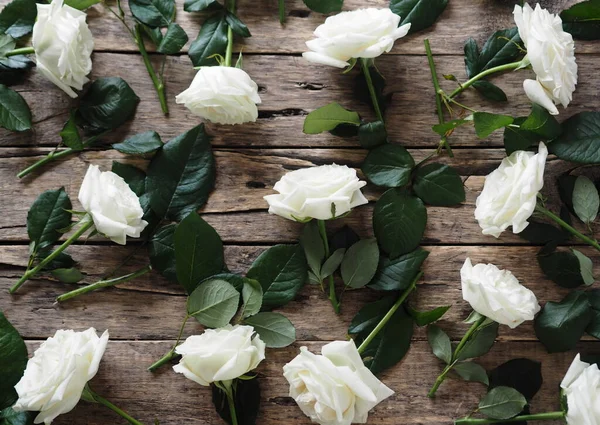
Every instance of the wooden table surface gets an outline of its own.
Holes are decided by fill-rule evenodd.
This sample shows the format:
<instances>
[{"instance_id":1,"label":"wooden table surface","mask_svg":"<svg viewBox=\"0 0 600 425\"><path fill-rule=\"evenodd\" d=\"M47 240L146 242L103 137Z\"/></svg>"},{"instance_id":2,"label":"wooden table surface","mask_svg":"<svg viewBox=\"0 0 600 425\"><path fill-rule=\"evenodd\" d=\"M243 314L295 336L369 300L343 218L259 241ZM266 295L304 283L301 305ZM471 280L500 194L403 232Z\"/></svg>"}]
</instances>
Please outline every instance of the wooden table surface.
<instances>
[{"instance_id":1,"label":"wooden table surface","mask_svg":"<svg viewBox=\"0 0 600 425\"><path fill-rule=\"evenodd\" d=\"M145 368L171 347L184 314L185 296L180 288L153 273L116 288L100 291L57 306L53 299L72 287L46 278L28 282L14 297L6 292L23 271L27 258L26 213L40 192L63 186L74 200L89 163L108 170L113 159L143 166L145 161L124 156L113 150L86 151L19 181L15 173L55 147L73 101L34 70L24 84L15 87L32 107L34 131L16 134L0 129L0 307L28 342L31 351L59 328L110 330L111 341L91 387L148 425L159 419L162 424L222 424L212 405L209 391L165 367L153 375ZM231 271L244 273L258 254L272 244L297 241L301 226L267 213L263 196L272 193L272 185L288 170L333 162L359 167L366 154L356 140L337 138L327 134L310 136L301 133L305 114L334 100L372 119L371 106L352 97L353 78L334 68L309 64L299 56L315 27L325 20L321 15L308 12L301 0L288 0L288 23L282 28L278 22L276 0L239 0L239 17L246 22L254 36L236 45L235 50L243 49L245 69L259 85L262 102L257 123L232 127L209 125L218 166L217 185L202 213L204 218L218 230L226 245L226 260ZM426 263L423 284L412 302L423 309L452 303L452 308L439 323L455 341L463 335L469 307L461 298L459 270L467 255L475 262L490 262L510 270L544 302L560 300L567 292L545 278L535 262L538 248L507 232L498 240L482 234L473 216L474 203L486 175L505 157L500 133L479 141L470 128L457 130L451 139L456 157L443 159L459 169L467 189L467 202L455 209L429 207L429 220L423 244L431 253ZM429 37L440 73L453 73L464 79L463 42L471 35L481 44L493 31L512 26L513 0L452 0L435 27L399 40L391 53L376 60L394 96L386 117L392 141L408 148L418 162L436 147L438 139L430 128L436 121L434 95L422 40ZM98 5L87 12L96 47L92 77L122 76L141 98L136 117L110 138L111 142L154 128L166 141L200 122L173 98L190 84L194 71L186 54L169 57L167 64L167 88L171 117L164 118L140 57L122 25ZM282 310L297 327L298 342L285 349L269 350L260 370L263 393L259 424L309 424L289 395L281 367L305 345L316 352L327 341L345 338L350 319L365 303L381 296L367 289L346 294L341 315L336 317L326 299L314 286L306 286L299 296ZM432 402L425 394L442 367L429 350L424 329L418 330L405 361L382 374L381 379L397 393L376 407L369 417L369 424L448 424L474 407L485 390L482 384L448 380ZM513 330L501 325L498 341L481 362L488 369L517 356L543 361L544 386L532 402L533 412L558 409L558 385L575 352L549 355L535 337L531 321ZM597 73L600 42L576 42L579 82L572 105L559 116L560 120L583 110L600 110L600 78ZM92 283L117 264L136 247L121 247L95 238L70 250L87 275L85 281ZM474 107L517 116L527 115L530 105L520 86L528 71L493 78L509 95L509 103L492 104L469 92L464 101ZM55 424L101 425L124 422L108 410L83 402L72 412L60 417ZM330 224L332 229L348 223L363 237L371 235L372 205L359 208L348 217ZM204 16L182 12L183 0L178 0L178 22L194 40ZM557 196L552 177L573 167L552 157L548 162L545 194ZM368 6L386 7L386 0L345 0L347 10ZM589 339L579 344L582 353L600 354L600 342ZM138 253L124 270L134 270L147 263L146 253ZM544 6L558 12L574 1L542 1ZM600 276L599 254L582 246L581 250L595 261L596 276ZM365 192L372 202L382 193L369 185ZM188 324L185 335L202 332L199 324Z\"/></svg>"}]
</instances>

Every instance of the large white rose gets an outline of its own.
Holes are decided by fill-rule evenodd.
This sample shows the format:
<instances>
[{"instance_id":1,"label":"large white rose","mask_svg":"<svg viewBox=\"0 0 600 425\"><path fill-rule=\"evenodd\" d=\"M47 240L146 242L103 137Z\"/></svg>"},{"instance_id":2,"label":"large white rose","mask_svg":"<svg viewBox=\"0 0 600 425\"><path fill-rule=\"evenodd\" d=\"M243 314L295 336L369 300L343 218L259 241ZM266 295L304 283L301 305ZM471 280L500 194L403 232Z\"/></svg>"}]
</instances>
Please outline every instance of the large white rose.
<instances>
[{"instance_id":1,"label":"large white rose","mask_svg":"<svg viewBox=\"0 0 600 425\"><path fill-rule=\"evenodd\" d=\"M597 364L590 364L580 360L580 355L578 354L571 365L561 384L564 394L567 398L568 408L566 419L569 425L600 425L600 371Z\"/></svg>"},{"instance_id":2,"label":"large white rose","mask_svg":"<svg viewBox=\"0 0 600 425\"><path fill-rule=\"evenodd\" d=\"M101 172L97 166L90 165L82 183L79 193L79 200L85 211L89 213L93 219L96 230L120 245L126 244L126 236L139 237L148 223L142 219L144 213L138 197L121 177L111 171Z\"/></svg>"},{"instance_id":3,"label":"large white rose","mask_svg":"<svg viewBox=\"0 0 600 425\"><path fill-rule=\"evenodd\" d=\"M536 80L524 80L524 86L525 92L531 101L545 107L552 115L558 115L558 110L555 105L560 103L566 108L570 102L577 83L577 66L574 53L574 44L572 35L563 30L561 18L536 5L535 10L525 3L523 7L516 5L513 14L521 38L527 50L526 58L529 60L536 75Z\"/></svg>"},{"instance_id":4,"label":"large white rose","mask_svg":"<svg viewBox=\"0 0 600 425\"><path fill-rule=\"evenodd\" d=\"M258 335L254 335L254 327L242 325L229 325L218 329L208 329L201 335L191 336L187 338L185 342L176 347L176 353L182 355L180 362L173 367L174 371L203 386L207 386L216 381L226 381L235 379L256 368L265 357L265 344Z\"/></svg>"},{"instance_id":5,"label":"large white rose","mask_svg":"<svg viewBox=\"0 0 600 425\"><path fill-rule=\"evenodd\" d=\"M317 38L306 42L307 47L312 51L303 53L303 57L311 62L342 68L348 66L350 58L375 58L392 49L395 40L405 36L409 31L411 24L406 24L398 27L401 18L388 8L380 9L369 8L343 12L327 18L324 24L320 25L313 33Z\"/></svg>"},{"instance_id":6,"label":"large white rose","mask_svg":"<svg viewBox=\"0 0 600 425\"><path fill-rule=\"evenodd\" d=\"M521 285L515 276L509 270L501 270L493 264L479 264L473 265L468 257L460 270L463 299L468 302L475 311L501 324L514 328L528 320L533 320L535 315L540 309L536 296L531 290Z\"/></svg>"},{"instance_id":7,"label":"large white rose","mask_svg":"<svg viewBox=\"0 0 600 425\"><path fill-rule=\"evenodd\" d=\"M296 170L286 174L272 188L280 194L267 195L263 198L269 203L269 213L278 215L291 220L304 221L313 218L323 220L331 219L342 215L350 211L354 207L369 203L360 190L367 183L358 179L355 169L333 164Z\"/></svg>"},{"instance_id":8,"label":"large white rose","mask_svg":"<svg viewBox=\"0 0 600 425\"><path fill-rule=\"evenodd\" d=\"M49 424L59 415L69 412L76 406L80 399L86 383L96 375L100 362L105 351L109 336L107 330L99 338L94 327L82 332L76 332L72 330L59 330L36 350L33 356L28 362L23 376L15 387L19 397L13 408L16 411L35 411L40 412L34 420L35 424L43 423Z\"/></svg>"},{"instance_id":9,"label":"large white rose","mask_svg":"<svg viewBox=\"0 0 600 425\"><path fill-rule=\"evenodd\" d=\"M63 0L53 0L51 4L37 3L37 20L33 28L32 43L35 51L37 68L43 75L73 98L78 97L72 88L79 90L89 81L86 76L92 71L91 55L94 47L93 37L86 23L86 14L67 5L63 5Z\"/></svg>"},{"instance_id":10,"label":"large white rose","mask_svg":"<svg viewBox=\"0 0 600 425\"><path fill-rule=\"evenodd\" d=\"M536 206L538 193L542 189L545 164L548 153L547 148L544 143L540 143L538 153L523 151L515 151L508 157L502 160L500 166L486 177L483 189L476 201L475 217L485 235L492 235L498 238L502 232L511 226L514 234L522 232L529 224L528 220L534 212Z\"/></svg>"},{"instance_id":11,"label":"large white rose","mask_svg":"<svg viewBox=\"0 0 600 425\"><path fill-rule=\"evenodd\" d=\"M238 68L220 66L200 67L189 88L176 96L176 103L183 104L194 114L218 124L240 124L248 122L255 122L258 116L258 110L256 105L261 103L257 85L246 72Z\"/></svg>"},{"instance_id":12,"label":"large white rose","mask_svg":"<svg viewBox=\"0 0 600 425\"><path fill-rule=\"evenodd\" d=\"M383 400L395 393L377 379L369 369L365 367L353 340L350 341L336 341L323 346L320 355L313 354L305 347L301 347L299 355L283 367L285 377L290 384L290 394L303 412L314 422L324 425L349 425L353 423L366 423L369 411Z\"/></svg>"}]
</instances>

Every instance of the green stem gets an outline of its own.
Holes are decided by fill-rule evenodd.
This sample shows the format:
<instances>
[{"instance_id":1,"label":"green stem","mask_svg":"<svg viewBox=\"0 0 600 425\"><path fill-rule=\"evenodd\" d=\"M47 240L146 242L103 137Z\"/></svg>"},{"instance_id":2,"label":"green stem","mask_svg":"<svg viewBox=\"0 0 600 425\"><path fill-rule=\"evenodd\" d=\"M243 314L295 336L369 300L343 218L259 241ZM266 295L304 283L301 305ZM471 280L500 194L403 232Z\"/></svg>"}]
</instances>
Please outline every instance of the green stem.
<instances>
[{"instance_id":1,"label":"green stem","mask_svg":"<svg viewBox=\"0 0 600 425\"><path fill-rule=\"evenodd\" d=\"M103 280L82 287L59 296L56 300L58 302L62 302L93 291L103 288L114 286L128 281L134 279L147 273L152 270L152 267L149 265L141 269L129 274L119 277L111 279Z\"/></svg>"},{"instance_id":2,"label":"green stem","mask_svg":"<svg viewBox=\"0 0 600 425\"><path fill-rule=\"evenodd\" d=\"M230 67L232 66L233 44L234 38L232 27L228 24L227 37L227 44L225 56L225 66ZM230 14L235 14L236 5L235 4L235 0L229 0L227 3L228 10Z\"/></svg>"},{"instance_id":3,"label":"green stem","mask_svg":"<svg viewBox=\"0 0 600 425\"><path fill-rule=\"evenodd\" d=\"M377 335L385 326L398 309L405 301L410 294L416 287L417 283L421 278L423 276L423 272L419 272L419 273L412 282L410 286L405 290L394 304L386 314L377 325L365 339L358 348L358 353L363 353L367 349L369 344L373 341Z\"/></svg>"},{"instance_id":4,"label":"green stem","mask_svg":"<svg viewBox=\"0 0 600 425\"><path fill-rule=\"evenodd\" d=\"M52 261L70 245L74 242L88 230L94 226L94 222L90 216L86 214L80 221L81 227L59 247L55 249L52 253L45 258L34 268L26 272L15 285L10 288L9 293L13 293L19 289L27 280L34 276L44 268L48 264Z\"/></svg>"},{"instance_id":5,"label":"green stem","mask_svg":"<svg viewBox=\"0 0 600 425\"><path fill-rule=\"evenodd\" d=\"M552 412L533 414L516 416L516 417L504 420L484 419L467 418L459 419L455 421L455 425L482 425L487 424L506 423L526 421L539 420L551 420L562 419L566 417L566 412L562 411L555 411L557 412Z\"/></svg>"},{"instance_id":6,"label":"green stem","mask_svg":"<svg viewBox=\"0 0 600 425\"><path fill-rule=\"evenodd\" d=\"M118 407L116 406L106 399L93 392L90 388L86 383L82 396L83 399L90 402L95 402L100 404L108 408L119 415L126 420L131 424L136 425L143 425L143 423L137 420Z\"/></svg>"},{"instance_id":7,"label":"green stem","mask_svg":"<svg viewBox=\"0 0 600 425\"><path fill-rule=\"evenodd\" d=\"M183 334L186 325L188 321L192 316L188 315L187 314L180 328L178 336L174 345L171 350L160 359L150 366L148 370L152 372L154 371L163 365L169 362L173 359L178 356L175 352L177 346L178 346Z\"/></svg>"},{"instance_id":8,"label":"green stem","mask_svg":"<svg viewBox=\"0 0 600 425\"><path fill-rule=\"evenodd\" d=\"M158 96L162 111L165 115L169 114L168 106L165 94L165 90L164 81L158 77L152 65L148 54L146 50L141 32L140 25L136 23L134 31L134 38L144 62L146 68L156 90Z\"/></svg>"},{"instance_id":9,"label":"green stem","mask_svg":"<svg viewBox=\"0 0 600 425\"><path fill-rule=\"evenodd\" d=\"M231 418L232 424L233 425L238 425L237 415L235 407L235 401L233 395L233 388L230 387L226 392L228 403Z\"/></svg>"},{"instance_id":10,"label":"green stem","mask_svg":"<svg viewBox=\"0 0 600 425\"><path fill-rule=\"evenodd\" d=\"M442 105L442 99L440 93L441 89L439 83L437 72L434 60L429 41L428 39L424 39L424 43L429 65L433 83L435 94L436 107L438 118L439 124L444 124L444 115ZM446 149L450 157L454 156L446 135L441 137L438 147L438 154L440 153L442 148Z\"/></svg>"},{"instance_id":11,"label":"green stem","mask_svg":"<svg viewBox=\"0 0 600 425\"><path fill-rule=\"evenodd\" d=\"M477 81L489 75L499 72L518 69L519 68L527 66L530 62L526 59L516 62L506 64L497 66L483 71L462 84L449 95L450 99L458 95Z\"/></svg>"},{"instance_id":12,"label":"green stem","mask_svg":"<svg viewBox=\"0 0 600 425\"><path fill-rule=\"evenodd\" d=\"M340 303L337 298L335 288L335 283L333 275L330 275L328 279L329 279L329 299L331 303L336 314L340 314ZM323 244L325 252L325 258L329 258L330 252L329 244L326 231L325 222L324 220L317 220L318 224L319 231Z\"/></svg>"},{"instance_id":13,"label":"green stem","mask_svg":"<svg viewBox=\"0 0 600 425\"><path fill-rule=\"evenodd\" d=\"M554 221L570 233L589 245L600 251L600 244L596 241L581 233L559 217L538 203L536 206L536 210Z\"/></svg>"},{"instance_id":14,"label":"green stem","mask_svg":"<svg viewBox=\"0 0 600 425\"><path fill-rule=\"evenodd\" d=\"M384 119L380 107L375 90L371 76L369 66L369 59L364 58L360 58L361 65L362 69L368 88L374 109L376 113L378 120L384 123Z\"/></svg>"},{"instance_id":15,"label":"green stem","mask_svg":"<svg viewBox=\"0 0 600 425\"><path fill-rule=\"evenodd\" d=\"M5 57L8 57L18 55L34 54L35 52L34 48L32 47L24 47L16 49L15 49L4 54Z\"/></svg>"},{"instance_id":16,"label":"green stem","mask_svg":"<svg viewBox=\"0 0 600 425\"><path fill-rule=\"evenodd\" d=\"M279 12L279 19L281 24L284 24L286 20L286 13L285 4L285 0L278 0Z\"/></svg>"}]
</instances>

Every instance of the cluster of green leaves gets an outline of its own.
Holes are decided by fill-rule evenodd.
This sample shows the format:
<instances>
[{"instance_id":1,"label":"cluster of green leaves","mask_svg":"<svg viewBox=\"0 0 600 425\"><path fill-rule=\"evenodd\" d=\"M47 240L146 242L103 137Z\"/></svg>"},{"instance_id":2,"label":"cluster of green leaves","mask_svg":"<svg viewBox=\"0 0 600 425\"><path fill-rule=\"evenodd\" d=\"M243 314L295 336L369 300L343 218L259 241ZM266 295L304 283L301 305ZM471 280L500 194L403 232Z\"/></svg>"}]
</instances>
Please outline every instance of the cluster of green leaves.
<instances>
[{"instance_id":1,"label":"cluster of green leaves","mask_svg":"<svg viewBox=\"0 0 600 425\"><path fill-rule=\"evenodd\" d=\"M156 47L157 52L167 55L178 53L188 41L188 37L184 30L175 22L176 12L176 5L175 0L129 0L129 7L138 27L144 32ZM162 72L159 78L163 79Z\"/></svg>"},{"instance_id":2,"label":"cluster of green leaves","mask_svg":"<svg viewBox=\"0 0 600 425\"><path fill-rule=\"evenodd\" d=\"M572 34L574 38L585 40L595 40L600 39L600 0L588 0L576 4L565 10L560 14L563 24L563 29Z\"/></svg>"}]
</instances>

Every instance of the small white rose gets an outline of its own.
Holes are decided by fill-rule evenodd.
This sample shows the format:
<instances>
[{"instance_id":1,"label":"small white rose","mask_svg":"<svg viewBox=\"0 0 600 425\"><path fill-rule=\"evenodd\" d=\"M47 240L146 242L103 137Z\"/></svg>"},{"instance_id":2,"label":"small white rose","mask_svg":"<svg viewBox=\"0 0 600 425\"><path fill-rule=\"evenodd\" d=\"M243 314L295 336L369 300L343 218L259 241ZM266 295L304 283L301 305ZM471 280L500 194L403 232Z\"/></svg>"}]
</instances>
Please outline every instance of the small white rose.
<instances>
[{"instance_id":1,"label":"small white rose","mask_svg":"<svg viewBox=\"0 0 600 425\"><path fill-rule=\"evenodd\" d=\"M96 374L107 344L109 335L107 330L99 338L94 327L82 332L76 332L72 330L59 330L36 350L33 356L28 362L23 376L15 387L19 398L13 407L14 411L35 411L39 413L33 422L36 424L42 423L49 424L59 415L69 412L76 406L80 399L85 386Z\"/></svg>"},{"instance_id":2,"label":"small white rose","mask_svg":"<svg viewBox=\"0 0 600 425\"><path fill-rule=\"evenodd\" d=\"M568 410L566 418L567 424L572 425L596 425L600 424L600 371L597 364L590 364L580 360L580 356L578 353L560 385L567 398Z\"/></svg>"},{"instance_id":3,"label":"small white rose","mask_svg":"<svg viewBox=\"0 0 600 425\"><path fill-rule=\"evenodd\" d=\"M460 270L463 299L468 302L476 312L497 322L513 328L528 320L533 320L540 309L536 296L532 291L521 285L514 275L509 270L501 270L493 264L479 264L473 265L468 257Z\"/></svg>"},{"instance_id":4,"label":"small white rose","mask_svg":"<svg viewBox=\"0 0 600 425\"><path fill-rule=\"evenodd\" d=\"M534 10L526 2L523 7L516 5L513 14L521 38L527 50L527 57L536 75L536 80L524 80L524 90L531 101L544 107L553 115L558 115L558 110L554 104L561 104L566 108L570 102L577 83L577 66L574 53L574 44L572 35L563 30L561 18L541 8L538 3Z\"/></svg>"},{"instance_id":5,"label":"small white rose","mask_svg":"<svg viewBox=\"0 0 600 425\"><path fill-rule=\"evenodd\" d=\"M258 110L256 105L261 103L257 85L246 72L238 68L220 66L200 67L189 88L176 96L176 103L183 104L194 114L218 124L240 124L248 122L255 122L258 117Z\"/></svg>"},{"instance_id":6,"label":"small white rose","mask_svg":"<svg viewBox=\"0 0 600 425\"><path fill-rule=\"evenodd\" d=\"M254 335L254 327L243 325L228 325L218 329L208 329L201 335L190 336L180 345L176 349L176 353L182 355L180 362L173 367L174 371L203 386L207 386L216 381L226 381L235 379L256 368L265 357L265 344L258 335Z\"/></svg>"},{"instance_id":7,"label":"small white rose","mask_svg":"<svg viewBox=\"0 0 600 425\"><path fill-rule=\"evenodd\" d=\"M409 31L411 24L406 24L399 27L400 17L387 8L379 9L373 8L342 12L329 18L313 32L316 38L305 43L311 51L303 53L303 57L311 62L342 68L348 66L350 58L375 58L392 49L395 40L405 36Z\"/></svg>"},{"instance_id":8,"label":"small white rose","mask_svg":"<svg viewBox=\"0 0 600 425\"><path fill-rule=\"evenodd\" d=\"M138 238L148 223L142 219L144 213L138 197L121 177L111 171L101 172L97 166L90 165L82 183L78 197L85 211L91 215L98 232L117 243L122 245L126 244L126 236Z\"/></svg>"},{"instance_id":9,"label":"small white rose","mask_svg":"<svg viewBox=\"0 0 600 425\"><path fill-rule=\"evenodd\" d=\"M32 44L35 51L37 68L43 75L73 98L78 97L73 89L81 90L84 84L89 81L86 76L91 72L92 68L91 56L94 46L92 34L87 26L85 13L67 5L63 5L63 0L52 0L51 4L37 3L37 20L33 27Z\"/></svg>"},{"instance_id":10,"label":"small white rose","mask_svg":"<svg viewBox=\"0 0 600 425\"><path fill-rule=\"evenodd\" d=\"M377 379L369 369L365 367L353 340L332 342L322 347L322 355L316 355L308 351L307 347L301 347L299 355L283 367L284 375L290 385L290 395L296 402L302 411L314 422L323 425L349 425L353 423L366 423L369 411L383 400L391 396L394 392Z\"/></svg>"},{"instance_id":11,"label":"small white rose","mask_svg":"<svg viewBox=\"0 0 600 425\"><path fill-rule=\"evenodd\" d=\"M485 235L492 235L498 238L502 232L511 225L515 234L522 232L529 224L528 220L534 212L536 206L538 193L542 189L545 164L548 153L547 148L544 143L540 143L538 153L523 151L516 151L502 161L499 167L486 177L483 189L476 201L475 217Z\"/></svg>"},{"instance_id":12,"label":"small white rose","mask_svg":"<svg viewBox=\"0 0 600 425\"><path fill-rule=\"evenodd\" d=\"M272 188L280 194L267 195L263 198L269 203L269 213L278 215L291 220L304 221L312 219L326 220L340 216L348 212L354 207L369 203L360 190L367 183L358 179L355 169L334 164L296 170L286 174Z\"/></svg>"}]
</instances>

